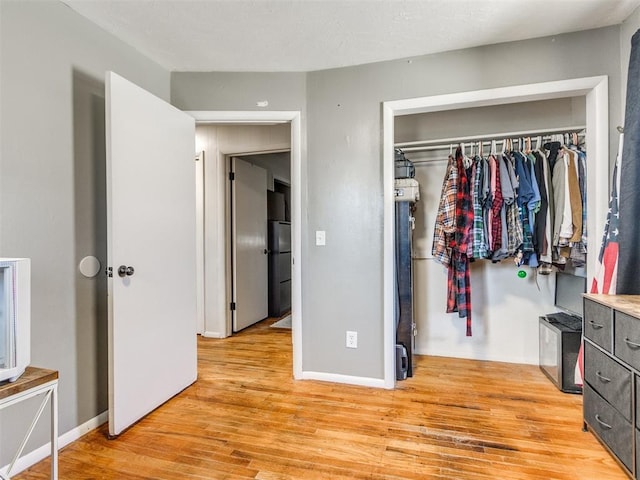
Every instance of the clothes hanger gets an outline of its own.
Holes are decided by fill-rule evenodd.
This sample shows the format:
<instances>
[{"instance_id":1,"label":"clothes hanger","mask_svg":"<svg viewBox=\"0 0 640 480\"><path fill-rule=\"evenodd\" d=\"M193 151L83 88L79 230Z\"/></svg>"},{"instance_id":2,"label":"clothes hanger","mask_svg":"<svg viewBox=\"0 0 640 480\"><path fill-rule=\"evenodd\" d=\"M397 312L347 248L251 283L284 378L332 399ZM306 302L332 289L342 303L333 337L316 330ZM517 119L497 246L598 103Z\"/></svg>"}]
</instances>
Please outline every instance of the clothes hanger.
<instances>
[{"instance_id":1,"label":"clothes hanger","mask_svg":"<svg viewBox=\"0 0 640 480\"><path fill-rule=\"evenodd\" d=\"M493 139L492 141L491 139L490 151L490 155L495 155L496 151L496 143L497 143L495 139Z\"/></svg>"}]
</instances>

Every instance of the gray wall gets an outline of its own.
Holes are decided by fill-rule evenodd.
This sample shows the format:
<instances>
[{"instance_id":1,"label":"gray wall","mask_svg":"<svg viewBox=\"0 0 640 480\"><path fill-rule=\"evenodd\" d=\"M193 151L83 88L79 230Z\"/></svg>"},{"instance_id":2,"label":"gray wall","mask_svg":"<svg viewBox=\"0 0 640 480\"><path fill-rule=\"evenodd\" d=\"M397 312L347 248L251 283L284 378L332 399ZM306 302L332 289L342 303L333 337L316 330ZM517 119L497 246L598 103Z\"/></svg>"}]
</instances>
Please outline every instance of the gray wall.
<instances>
[{"instance_id":1,"label":"gray wall","mask_svg":"<svg viewBox=\"0 0 640 480\"><path fill-rule=\"evenodd\" d=\"M106 281L102 273L96 279L86 279L78 273L77 264L85 255L96 255L104 265L106 250L104 115L104 73L110 68L159 96L169 99L170 74L166 71L57 1L1 1L1 56L0 179L0 256L29 256L32 260L32 364L60 371L60 432L65 433L107 409L106 315ZM5 409L0 417L0 466L7 464L31 419L32 404ZM46 421L27 448L27 452L49 440Z\"/></svg>"},{"instance_id":2,"label":"gray wall","mask_svg":"<svg viewBox=\"0 0 640 480\"><path fill-rule=\"evenodd\" d=\"M184 110L237 110L241 111L264 110L304 111L306 100L306 73L249 73L215 72L200 73L184 72L173 72L171 78L171 100L173 104ZM258 107L257 102L268 101L268 107Z\"/></svg>"},{"instance_id":3,"label":"gray wall","mask_svg":"<svg viewBox=\"0 0 640 480\"><path fill-rule=\"evenodd\" d=\"M584 96L540 101L472 108L399 116L395 120L395 142L404 142L419 141L475 135L491 134L584 125L586 116L586 104Z\"/></svg>"},{"instance_id":4,"label":"gray wall","mask_svg":"<svg viewBox=\"0 0 640 480\"><path fill-rule=\"evenodd\" d=\"M376 377L382 377L382 213L381 122L380 105L382 101L605 74L609 75L612 87L610 108L612 119L620 118L619 91L618 27L553 37L496 45L352 68L310 73L308 80L308 188L310 201L307 207L310 231L322 225L327 231L327 238L335 238L323 252L309 246L305 292L306 305L304 319L311 327L305 329L304 348L306 369ZM346 328L360 331L359 350L345 351L344 332Z\"/></svg>"},{"instance_id":5,"label":"gray wall","mask_svg":"<svg viewBox=\"0 0 640 480\"><path fill-rule=\"evenodd\" d=\"M407 98L597 75L608 75L610 82L610 113L613 129L620 120L620 92L619 27L602 29L361 66L308 73L306 87L307 151L303 161L303 189L307 197L303 204L303 370L376 378L383 377L382 251L383 209L381 134L381 102ZM255 109L255 101L264 96L263 74L239 73L214 74L174 73L172 77L172 101L182 109ZM288 99L286 82L269 82L270 95L278 101L272 108L281 103L289 108L301 109L305 101ZM345 330L356 330L359 334L358 350L345 349ZM327 230L327 246L318 248L308 240L315 230Z\"/></svg>"}]
</instances>

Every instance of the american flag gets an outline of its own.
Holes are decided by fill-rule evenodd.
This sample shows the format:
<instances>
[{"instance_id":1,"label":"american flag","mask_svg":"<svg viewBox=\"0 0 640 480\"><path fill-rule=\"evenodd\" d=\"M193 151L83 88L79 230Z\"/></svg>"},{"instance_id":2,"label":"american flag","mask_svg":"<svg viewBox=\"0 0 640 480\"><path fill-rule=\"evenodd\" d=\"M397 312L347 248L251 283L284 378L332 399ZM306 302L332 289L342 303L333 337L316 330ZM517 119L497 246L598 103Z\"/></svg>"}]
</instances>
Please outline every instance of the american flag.
<instances>
[{"instance_id":1,"label":"american flag","mask_svg":"<svg viewBox=\"0 0 640 480\"><path fill-rule=\"evenodd\" d=\"M612 294L616 294L616 286L619 246L618 242L619 226L619 208L618 189L620 180L619 177L619 166L617 161L613 174L613 182L609 204L609 207L600 251L598 259L598 263L595 277L593 279L590 293Z\"/></svg>"}]
</instances>

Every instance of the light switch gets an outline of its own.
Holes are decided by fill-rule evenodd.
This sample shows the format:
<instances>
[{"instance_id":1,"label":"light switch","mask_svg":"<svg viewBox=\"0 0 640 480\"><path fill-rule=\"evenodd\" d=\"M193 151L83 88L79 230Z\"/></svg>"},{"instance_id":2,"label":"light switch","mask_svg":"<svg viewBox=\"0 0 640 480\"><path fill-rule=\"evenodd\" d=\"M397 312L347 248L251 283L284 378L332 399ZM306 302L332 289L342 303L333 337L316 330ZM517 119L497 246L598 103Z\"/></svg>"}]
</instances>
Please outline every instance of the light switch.
<instances>
[{"instance_id":1,"label":"light switch","mask_svg":"<svg viewBox=\"0 0 640 480\"><path fill-rule=\"evenodd\" d=\"M316 246L322 246L326 245L326 232L324 231L316 231Z\"/></svg>"}]
</instances>

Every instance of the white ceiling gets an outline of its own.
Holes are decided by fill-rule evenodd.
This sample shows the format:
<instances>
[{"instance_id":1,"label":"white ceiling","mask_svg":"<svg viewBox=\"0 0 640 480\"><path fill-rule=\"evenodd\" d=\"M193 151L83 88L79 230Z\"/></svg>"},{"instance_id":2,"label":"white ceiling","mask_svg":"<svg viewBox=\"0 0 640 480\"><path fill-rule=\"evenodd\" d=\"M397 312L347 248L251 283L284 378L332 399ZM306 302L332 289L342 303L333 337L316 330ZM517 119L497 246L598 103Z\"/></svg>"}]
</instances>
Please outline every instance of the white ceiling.
<instances>
[{"instance_id":1,"label":"white ceiling","mask_svg":"<svg viewBox=\"0 0 640 480\"><path fill-rule=\"evenodd\" d=\"M62 0L65 4L171 71L311 71L415 56L476 46L545 36L618 24L627 18L640 4L640 0L195 0Z\"/></svg>"}]
</instances>

